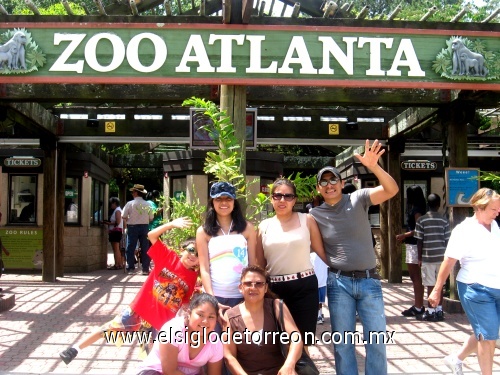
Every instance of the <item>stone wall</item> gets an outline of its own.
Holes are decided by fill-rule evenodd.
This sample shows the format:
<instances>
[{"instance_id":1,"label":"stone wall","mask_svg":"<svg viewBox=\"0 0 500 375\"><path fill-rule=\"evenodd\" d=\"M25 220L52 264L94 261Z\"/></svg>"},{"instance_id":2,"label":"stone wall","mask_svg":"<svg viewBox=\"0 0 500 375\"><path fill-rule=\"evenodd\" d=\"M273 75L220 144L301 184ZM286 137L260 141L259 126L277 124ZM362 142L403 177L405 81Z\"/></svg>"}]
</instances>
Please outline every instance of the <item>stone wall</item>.
<instances>
[{"instance_id":1,"label":"stone wall","mask_svg":"<svg viewBox=\"0 0 500 375\"><path fill-rule=\"evenodd\" d=\"M107 236L107 230L103 227L74 227L66 226L64 238L64 273L83 273L106 268L107 264L108 241Z\"/></svg>"}]
</instances>

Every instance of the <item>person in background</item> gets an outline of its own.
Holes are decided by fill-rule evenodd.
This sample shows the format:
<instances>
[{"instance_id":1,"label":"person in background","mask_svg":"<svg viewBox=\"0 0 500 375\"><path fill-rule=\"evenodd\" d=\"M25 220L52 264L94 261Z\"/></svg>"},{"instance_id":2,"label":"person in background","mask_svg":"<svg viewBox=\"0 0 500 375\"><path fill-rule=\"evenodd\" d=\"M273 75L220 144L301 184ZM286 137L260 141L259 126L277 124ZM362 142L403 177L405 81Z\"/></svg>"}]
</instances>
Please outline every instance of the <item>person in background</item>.
<instances>
[{"instance_id":1,"label":"person in background","mask_svg":"<svg viewBox=\"0 0 500 375\"><path fill-rule=\"evenodd\" d=\"M337 332L344 336L356 330L356 312L358 312L364 333L373 332L386 332L386 322L382 289L379 275L376 268L376 257L373 248L368 211L370 205L380 204L395 196L399 189L396 181L377 163L385 151L376 139L371 146L367 139L363 156L357 154L353 155L376 176L380 184L373 188L364 188L347 195L342 193L343 182L340 173L336 168L328 166L320 170L317 175L317 189L325 201L322 205L311 210L311 214L318 224L323 240L329 268L327 284L327 293L332 331ZM334 344L335 363L337 374L344 375L358 375L358 370L354 343L347 341ZM386 342L366 343L365 375L382 375L387 374ZM365 341L370 339L365 336Z\"/></svg>"},{"instance_id":2,"label":"person in background","mask_svg":"<svg viewBox=\"0 0 500 375\"><path fill-rule=\"evenodd\" d=\"M153 220L149 223L149 229L150 231L154 229L160 225L163 220L163 208L159 206L161 202L160 201L160 196L161 198L160 192L156 190L152 190L152 191L147 193L146 199L149 204L151 205L153 212L154 216Z\"/></svg>"},{"instance_id":3,"label":"person in background","mask_svg":"<svg viewBox=\"0 0 500 375\"><path fill-rule=\"evenodd\" d=\"M318 298L319 302L318 305L318 311L317 324L323 324L324 322L323 306L326 306L326 285L328 273L328 267L314 251L310 253L311 262L318 280Z\"/></svg>"},{"instance_id":4,"label":"person in background","mask_svg":"<svg viewBox=\"0 0 500 375\"><path fill-rule=\"evenodd\" d=\"M493 359L496 341L499 337L500 313L500 273L497 268L500 263L500 253L498 249L500 241L500 230L495 220L500 211L500 195L492 189L486 188L480 188L471 198L469 202L474 212L473 216L467 218L453 229L444 256L435 285L428 299L430 306L436 307L441 300L442 290L446 280L458 260L460 264L460 270L456 278L459 297L463 308L466 313L474 333L464 344L458 356L454 354L445 357L445 364L456 374L462 374L462 360L468 355L476 350L479 365L482 375L491 375L493 370Z\"/></svg>"},{"instance_id":5,"label":"person in background","mask_svg":"<svg viewBox=\"0 0 500 375\"><path fill-rule=\"evenodd\" d=\"M319 300L317 324L323 324L324 322L323 306L326 306L326 283L328 272L328 266L318 257L316 253L312 252L310 254L311 262L318 280L318 296ZM317 206L321 204L318 199L313 199L313 202L306 205L307 212L310 212L312 208Z\"/></svg>"},{"instance_id":6,"label":"person in background","mask_svg":"<svg viewBox=\"0 0 500 375\"><path fill-rule=\"evenodd\" d=\"M315 343L310 341L311 336L305 332L315 333L316 329L319 302L318 297L318 280L311 262L310 255L311 250L317 253L319 257L326 261L321 235L315 221L309 214L294 212L293 208L297 200L296 187L293 182L285 178L279 178L273 182L271 192L272 204L276 215L261 222L258 229L257 244L257 264L269 271L271 283L270 289L280 297L286 304L302 336L306 351L308 346Z\"/></svg>"},{"instance_id":7,"label":"person in background","mask_svg":"<svg viewBox=\"0 0 500 375\"><path fill-rule=\"evenodd\" d=\"M150 205L144 198L147 193L143 185L136 184L129 190L132 192L133 200L129 201L125 206L122 213L122 218L124 221L124 227L127 232L127 246L126 250L127 272L131 274L135 273L135 252L138 240L139 242L141 251L140 253L142 269L142 275L149 275L150 258L147 254L150 244L148 240L148 233L149 223L153 220L154 215Z\"/></svg>"},{"instance_id":8,"label":"person in background","mask_svg":"<svg viewBox=\"0 0 500 375\"><path fill-rule=\"evenodd\" d=\"M137 375L157 375L172 374L197 375L201 374L212 375L220 375L222 367L223 349L221 341L216 336L214 331L218 316L218 304L216 298L206 293L202 293L194 296L191 301L186 316L179 316L164 324L161 329L159 339L155 341L152 350L139 368Z\"/></svg>"},{"instance_id":9,"label":"person in background","mask_svg":"<svg viewBox=\"0 0 500 375\"><path fill-rule=\"evenodd\" d=\"M114 260L114 265L108 267L108 270L116 270L123 269L124 265L120 249L120 244L123 234L123 229L122 210L120 206L120 201L118 197L111 197L109 200L110 208L112 212L109 220L103 222L108 225L108 235L109 241L113 250Z\"/></svg>"},{"instance_id":10,"label":"person in background","mask_svg":"<svg viewBox=\"0 0 500 375\"><path fill-rule=\"evenodd\" d=\"M187 228L193 224L189 218L183 217L164 224L149 233L149 238L152 244L149 252L154 262L152 271L129 306L125 307L119 315L98 329L86 336L76 344L62 351L58 354L67 365L85 348L104 337L104 333L109 331L134 332L141 330L156 332L168 321L173 318L183 305L187 305L194 292L198 274L198 261L194 239L189 239L184 242L180 256L174 251L170 249L161 241L160 236L165 232L174 228Z\"/></svg>"},{"instance_id":11,"label":"person in background","mask_svg":"<svg viewBox=\"0 0 500 375\"><path fill-rule=\"evenodd\" d=\"M406 310L402 311L402 315L410 317L414 316L419 320L426 309L423 304L424 288L422 282L421 270L419 265L418 258L417 240L414 236L414 232L417 219L426 213L426 204L424 195L421 187L414 185L407 188L406 192L407 204L406 202L407 224L407 232L396 235L396 239L399 243L404 241L406 249L406 262L411 280L412 280L414 295L414 304Z\"/></svg>"},{"instance_id":12,"label":"person in background","mask_svg":"<svg viewBox=\"0 0 500 375\"><path fill-rule=\"evenodd\" d=\"M426 214L418 218L416 224L414 237L417 239L418 257L419 264L421 268L423 285L427 288L428 297L434 287L441 263L443 261L447 243L450 237L450 225L447 219L438 212L440 206L441 200L439 196L435 194L430 194L427 199L429 210ZM420 319L426 321L440 321L444 320L444 314L442 308L442 297L436 308L429 306Z\"/></svg>"},{"instance_id":13,"label":"person in background","mask_svg":"<svg viewBox=\"0 0 500 375\"><path fill-rule=\"evenodd\" d=\"M273 333L278 332L275 318L279 316L279 301L273 293L269 291L269 277L265 270L258 266L248 266L242 272L239 288L245 299L242 303L226 311L225 316L226 325L225 330L228 334L229 340L224 343L224 356L231 374L267 375L286 374L295 374L294 367L302 352L303 345L301 340L291 342L286 359L283 355L278 340L264 339L261 335L260 340L252 333ZM293 333L299 331L287 307L283 304L284 327L290 338L293 338ZM243 336L249 330L256 341L238 340L238 342L232 339L237 332Z\"/></svg>"}]
</instances>

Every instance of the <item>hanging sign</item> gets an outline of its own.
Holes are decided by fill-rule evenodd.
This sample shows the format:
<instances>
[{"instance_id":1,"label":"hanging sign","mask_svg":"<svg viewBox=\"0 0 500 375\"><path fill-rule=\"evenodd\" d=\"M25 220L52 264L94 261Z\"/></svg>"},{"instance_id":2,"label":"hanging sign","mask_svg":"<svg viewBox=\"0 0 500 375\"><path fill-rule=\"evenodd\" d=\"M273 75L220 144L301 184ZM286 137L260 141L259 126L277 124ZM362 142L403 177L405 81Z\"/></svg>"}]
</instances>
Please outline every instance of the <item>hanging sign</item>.
<instances>
[{"instance_id":1,"label":"hanging sign","mask_svg":"<svg viewBox=\"0 0 500 375\"><path fill-rule=\"evenodd\" d=\"M470 207L469 201L472 196L479 188L479 169L463 168L446 168L445 172L446 182L446 187L447 205L451 207Z\"/></svg>"},{"instance_id":2,"label":"hanging sign","mask_svg":"<svg viewBox=\"0 0 500 375\"><path fill-rule=\"evenodd\" d=\"M423 160L409 160L401 162L401 170L416 171L432 171L437 170L437 162L433 161Z\"/></svg>"},{"instance_id":3,"label":"hanging sign","mask_svg":"<svg viewBox=\"0 0 500 375\"><path fill-rule=\"evenodd\" d=\"M40 167L42 163L41 159L29 157L24 158L22 157L14 157L12 158L8 158L4 159L4 166L9 167L25 168L29 168Z\"/></svg>"},{"instance_id":4,"label":"hanging sign","mask_svg":"<svg viewBox=\"0 0 500 375\"><path fill-rule=\"evenodd\" d=\"M393 28L323 26L233 25L166 23L49 23L3 22L0 26L0 51L7 51L0 57L0 74L2 83L66 83L121 84L125 81L130 84L277 85L294 86L375 87L437 89L500 90L500 30L491 25L491 30L448 30Z\"/></svg>"}]
</instances>

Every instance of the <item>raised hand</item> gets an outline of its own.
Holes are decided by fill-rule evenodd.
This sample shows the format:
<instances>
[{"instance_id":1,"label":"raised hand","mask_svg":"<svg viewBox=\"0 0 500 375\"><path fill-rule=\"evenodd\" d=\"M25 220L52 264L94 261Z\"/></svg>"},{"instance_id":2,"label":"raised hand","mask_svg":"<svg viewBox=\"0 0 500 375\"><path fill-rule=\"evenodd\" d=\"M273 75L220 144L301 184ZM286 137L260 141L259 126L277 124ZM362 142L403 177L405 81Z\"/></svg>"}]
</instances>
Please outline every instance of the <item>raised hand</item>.
<instances>
[{"instance_id":1,"label":"raised hand","mask_svg":"<svg viewBox=\"0 0 500 375\"><path fill-rule=\"evenodd\" d=\"M171 223L172 227L177 228L185 228L190 226L193 225L192 221L190 218L186 217L183 217L172 220Z\"/></svg>"},{"instance_id":2,"label":"raised hand","mask_svg":"<svg viewBox=\"0 0 500 375\"><path fill-rule=\"evenodd\" d=\"M380 158L385 152L385 149L382 149L382 144L376 139L371 146L368 138L365 143L365 151L363 156L356 153L354 154L361 163L368 168L371 168L377 165Z\"/></svg>"}]
</instances>

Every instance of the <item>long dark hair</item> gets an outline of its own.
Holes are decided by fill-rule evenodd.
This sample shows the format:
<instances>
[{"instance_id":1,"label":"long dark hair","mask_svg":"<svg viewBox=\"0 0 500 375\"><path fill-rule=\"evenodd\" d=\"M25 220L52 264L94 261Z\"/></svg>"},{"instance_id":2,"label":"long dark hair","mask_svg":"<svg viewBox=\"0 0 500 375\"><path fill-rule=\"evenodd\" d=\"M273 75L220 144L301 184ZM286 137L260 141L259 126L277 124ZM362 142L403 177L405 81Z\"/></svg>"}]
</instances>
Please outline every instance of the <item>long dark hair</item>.
<instances>
[{"instance_id":1,"label":"long dark hair","mask_svg":"<svg viewBox=\"0 0 500 375\"><path fill-rule=\"evenodd\" d=\"M217 214L215 210L212 197L209 202L209 208L206 214L204 223L203 228L206 233L211 236L217 236L220 226L217 222ZM231 218L233 222L231 232L242 233L246 228L247 222L242 212L241 207L238 200L234 200L234 207L231 213Z\"/></svg>"},{"instance_id":2,"label":"long dark hair","mask_svg":"<svg viewBox=\"0 0 500 375\"><path fill-rule=\"evenodd\" d=\"M406 191L407 199L407 208L409 212L412 208L418 208L423 212L427 211L426 210L426 200L423 191L421 187L416 185L411 185L413 186L408 187Z\"/></svg>"}]
</instances>

